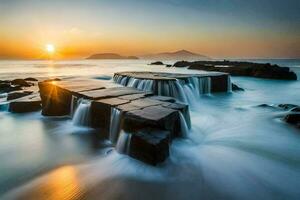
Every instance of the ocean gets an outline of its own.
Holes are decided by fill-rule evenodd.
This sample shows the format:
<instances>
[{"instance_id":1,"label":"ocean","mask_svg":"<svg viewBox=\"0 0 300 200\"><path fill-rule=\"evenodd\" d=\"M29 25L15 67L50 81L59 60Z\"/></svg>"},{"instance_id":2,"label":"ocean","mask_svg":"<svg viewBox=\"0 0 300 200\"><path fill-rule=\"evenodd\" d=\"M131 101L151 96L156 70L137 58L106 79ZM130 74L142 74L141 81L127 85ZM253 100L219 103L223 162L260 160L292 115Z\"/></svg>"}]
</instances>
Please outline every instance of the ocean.
<instances>
[{"instance_id":1,"label":"ocean","mask_svg":"<svg viewBox=\"0 0 300 200\"><path fill-rule=\"evenodd\" d=\"M203 96L196 100L190 107L192 127L186 139L177 139L171 144L170 158L161 165L154 167L115 152L105 141L97 141L93 136L93 129L74 126L68 117L44 117L38 112L23 114L13 114L0 110L0 199L139 199L273 199L300 199L300 130L282 121L286 111L270 107L257 107L261 104L300 104L300 81L287 81L262 79L247 77L232 77L232 82L246 90L242 92L222 93ZM160 71L184 73L197 73L197 71L159 66L147 65L152 61L142 60L76 60L54 61L4 61L0 62L0 80L32 77L36 78L55 77L71 79L81 78L96 79L109 79L114 72L127 71ZM249 60L257 62L267 62L289 67L300 77L300 60L268 59L270 60ZM168 65L175 61L167 61Z\"/></svg>"}]
</instances>

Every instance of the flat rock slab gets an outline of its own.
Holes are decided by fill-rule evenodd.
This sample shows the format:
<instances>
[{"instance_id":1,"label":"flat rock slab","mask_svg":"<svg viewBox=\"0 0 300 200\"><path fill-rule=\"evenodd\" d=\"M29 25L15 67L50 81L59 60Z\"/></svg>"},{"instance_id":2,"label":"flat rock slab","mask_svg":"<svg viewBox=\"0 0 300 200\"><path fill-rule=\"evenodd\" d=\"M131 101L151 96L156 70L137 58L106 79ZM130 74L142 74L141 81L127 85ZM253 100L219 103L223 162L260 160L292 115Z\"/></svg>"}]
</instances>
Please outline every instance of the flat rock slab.
<instances>
[{"instance_id":1,"label":"flat rock slab","mask_svg":"<svg viewBox=\"0 0 300 200\"><path fill-rule=\"evenodd\" d=\"M143 92L133 88L123 87L116 87L114 88L102 89L98 90L94 90L82 92L78 92L78 94L85 98L89 99L93 99L93 100L109 98L118 97L126 95L139 94L143 94Z\"/></svg>"},{"instance_id":2,"label":"flat rock slab","mask_svg":"<svg viewBox=\"0 0 300 200\"><path fill-rule=\"evenodd\" d=\"M126 112L124 115L124 122L122 128L127 132L136 132L146 127L158 129L163 130L169 130L173 138L176 135L181 135L177 132L180 132L179 114L177 110L166 108L160 105L157 106L153 106L147 107L143 109L139 109Z\"/></svg>"},{"instance_id":3,"label":"flat rock slab","mask_svg":"<svg viewBox=\"0 0 300 200\"><path fill-rule=\"evenodd\" d=\"M42 108L40 95L38 93L34 93L34 94L28 96L13 100L9 102L9 109L8 107L9 112L16 113L21 113L32 112L40 110Z\"/></svg>"},{"instance_id":4,"label":"flat rock slab","mask_svg":"<svg viewBox=\"0 0 300 200\"><path fill-rule=\"evenodd\" d=\"M193 77L209 77L214 76L227 75L227 73L217 72L205 72L203 71L202 73L192 74L185 74L173 73L155 72L123 72L115 73L114 77L115 76L123 76L135 78L139 79L156 80L161 80L166 81L170 80L183 79Z\"/></svg>"},{"instance_id":5,"label":"flat rock slab","mask_svg":"<svg viewBox=\"0 0 300 200\"><path fill-rule=\"evenodd\" d=\"M53 81L41 82L44 83L51 84L64 89L67 90L74 92L80 92L106 88L103 82L95 80L69 80L65 81Z\"/></svg>"}]
</instances>

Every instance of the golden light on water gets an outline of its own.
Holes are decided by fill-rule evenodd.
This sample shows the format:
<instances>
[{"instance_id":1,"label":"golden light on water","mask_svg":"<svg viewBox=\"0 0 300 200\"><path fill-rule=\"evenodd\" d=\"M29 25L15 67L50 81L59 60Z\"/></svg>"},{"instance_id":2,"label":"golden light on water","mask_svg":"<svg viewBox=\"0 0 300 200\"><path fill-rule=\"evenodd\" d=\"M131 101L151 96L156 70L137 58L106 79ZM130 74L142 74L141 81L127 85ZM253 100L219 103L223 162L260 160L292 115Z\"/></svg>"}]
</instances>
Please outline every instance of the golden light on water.
<instances>
[{"instance_id":1,"label":"golden light on water","mask_svg":"<svg viewBox=\"0 0 300 200\"><path fill-rule=\"evenodd\" d=\"M71 166L65 166L57 169L47 174L47 175L33 183L33 187L24 193L20 193L20 195L15 199L22 199L55 200L68 200L83 199L83 188L78 178L78 172L75 167Z\"/></svg>"}]
</instances>

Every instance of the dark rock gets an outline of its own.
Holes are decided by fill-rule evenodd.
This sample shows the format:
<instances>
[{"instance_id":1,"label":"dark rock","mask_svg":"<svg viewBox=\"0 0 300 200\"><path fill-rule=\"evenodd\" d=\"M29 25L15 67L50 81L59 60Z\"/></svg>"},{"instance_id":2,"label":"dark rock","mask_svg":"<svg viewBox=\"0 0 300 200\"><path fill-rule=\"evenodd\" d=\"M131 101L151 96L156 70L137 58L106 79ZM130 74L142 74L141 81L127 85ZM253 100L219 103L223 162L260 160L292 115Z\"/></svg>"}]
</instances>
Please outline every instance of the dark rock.
<instances>
[{"instance_id":1,"label":"dark rock","mask_svg":"<svg viewBox=\"0 0 300 200\"><path fill-rule=\"evenodd\" d=\"M23 79L15 79L11 81L11 85L13 85L25 87L29 87L33 85L32 83L29 83Z\"/></svg>"},{"instance_id":2,"label":"dark rock","mask_svg":"<svg viewBox=\"0 0 300 200\"><path fill-rule=\"evenodd\" d=\"M168 131L164 131L155 129L143 129L133 134L132 133L129 149L129 156L147 163L152 165L156 165L164 161L168 158L169 154L170 134Z\"/></svg>"},{"instance_id":3,"label":"dark rock","mask_svg":"<svg viewBox=\"0 0 300 200\"><path fill-rule=\"evenodd\" d=\"M211 76L211 91L212 93L217 92L222 92L226 91L227 93L228 89L228 75L222 75L218 76Z\"/></svg>"},{"instance_id":4,"label":"dark rock","mask_svg":"<svg viewBox=\"0 0 300 200\"><path fill-rule=\"evenodd\" d=\"M129 103L129 100L127 100L116 98L108 98L106 99L99 100L95 101L92 101L91 106L91 112L92 126L95 128L102 128L104 133L107 135L108 135L110 125L111 113L111 108L114 107L128 103Z\"/></svg>"},{"instance_id":5,"label":"dark rock","mask_svg":"<svg viewBox=\"0 0 300 200\"><path fill-rule=\"evenodd\" d=\"M8 83L2 82L4 83L0 83L0 90L3 90L11 87L10 83Z\"/></svg>"},{"instance_id":6,"label":"dark rock","mask_svg":"<svg viewBox=\"0 0 300 200\"><path fill-rule=\"evenodd\" d=\"M160 61L158 61L150 63L150 65L164 65L164 63Z\"/></svg>"},{"instance_id":7,"label":"dark rock","mask_svg":"<svg viewBox=\"0 0 300 200\"><path fill-rule=\"evenodd\" d=\"M0 83L0 93L7 93L15 91L22 90L22 87L20 86L15 86L10 84L10 82L8 83L2 82L4 83Z\"/></svg>"},{"instance_id":8,"label":"dark rock","mask_svg":"<svg viewBox=\"0 0 300 200\"><path fill-rule=\"evenodd\" d=\"M244 89L235 84L232 83L232 91L244 91Z\"/></svg>"},{"instance_id":9,"label":"dark rock","mask_svg":"<svg viewBox=\"0 0 300 200\"><path fill-rule=\"evenodd\" d=\"M298 107L300 106L296 107L292 109L291 108L291 112L300 112L300 107Z\"/></svg>"},{"instance_id":10,"label":"dark rock","mask_svg":"<svg viewBox=\"0 0 300 200\"><path fill-rule=\"evenodd\" d=\"M279 104L278 107L284 109L285 110L289 110L293 108L298 107L297 105L291 104Z\"/></svg>"},{"instance_id":11,"label":"dark rock","mask_svg":"<svg viewBox=\"0 0 300 200\"><path fill-rule=\"evenodd\" d=\"M187 68L196 70L215 71L229 73L234 76L248 76L260 78L276 79L285 80L297 80L297 75L288 68L286 67L281 67L277 65L272 65L268 63L264 64L260 63L244 62L233 61L229 61L223 60L225 61L196 61L194 62L180 61L174 64L175 67L185 67L190 66Z\"/></svg>"},{"instance_id":12,"label":"dark rock","mask_svg":"<svg viewBox=\"0 0 300 200\"><path fill-rule=\"evenodd\" d=\"M7 98L8 102L10 100L17 99L22 97L27 96L33 93L33 91L21 91L19 92L13 92L8 94Z\"/></svg>"},{"instance_id":13,"label":"dark rock","mask_svg":"<svg viewBox=\"0 0 300 200\"><path fill-rule=\"evenodd\" d=\"M35 78L29 77L24 79L26 81L28 81L34 82L39 81Z\"/></svg>"},{"instance_id":14,"label":"dark rock","mask_svg":"<svg viewBox=\"0 0 300 200\"><path fill-rule=\"evenodd\" d=\"M168 64L166 64L166 67L172 67L172 65Z\"/></svg>"},{"instance_id":15,"label":"dark rock","mask_svg":"<svg viewBox=\"0 0 300 200\"><path fill-rule=\"evenodd\" d=\"M54 79L50 79L44 80L44 82L48 82L57 81L61 81L61 79L57 78L52 78Z\"/></svg>"},{"instance_id":16,"label":"dark rock","mask_svg":"<svg viewBox=\"0 0 300 200\"><path fill-rule=\"evenodd\" d=\"M298 125L300 124L300 113L291 113L287 115L286 115L284 119L286 122L291 124Z\"/></svg>"},{"instance_id":17,"label":"dark rock","mask_svg":"<svg viewBox=\"0 0 300 200\"><path fill-rule=\"evenodd\" d=\"M39 94L32 94L32 95L24 97L14 100L9 103L9 112L16 113L21 113L32 112L40 110L42 106L41 105L41 100Z\"/></svg>"},{"instance_id":18,"label":"dark rock","mask_svg":"<svg viewBox=\"0 0 300 200\"><path fill-rule=\"evenodd\" d=\"M274 106L267 104L261 104L256 107L267 108L274 108Z\"/></svg>"},{"instance_id":19,"label":"dark rock","mask_svg":"<svg viewBox=\"0 0 300 200\"><path fill-rule=\"evenodd\" d=\"M186 67L190 66L191 62L185 61L179 61L177 62L172 66L177 67Z\"/></svg>"}]
</instances>

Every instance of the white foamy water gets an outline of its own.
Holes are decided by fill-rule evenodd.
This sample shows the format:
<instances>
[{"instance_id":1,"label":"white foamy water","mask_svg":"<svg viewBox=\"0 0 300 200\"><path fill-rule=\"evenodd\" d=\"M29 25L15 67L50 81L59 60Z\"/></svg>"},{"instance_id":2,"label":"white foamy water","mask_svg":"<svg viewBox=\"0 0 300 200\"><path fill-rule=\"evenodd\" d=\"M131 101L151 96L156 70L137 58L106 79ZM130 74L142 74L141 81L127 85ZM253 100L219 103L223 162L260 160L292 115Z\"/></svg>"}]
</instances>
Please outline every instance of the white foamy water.
<instances>
[{"instance_id":1,"label":"white foamy water","mask_svg":"<svg viewBox=\"0 0 300 200\"><path fill-rule=\"evenodd\" d=\"M7 199L124 199L265 199L300 199L300 130L281 121L286 111L273 108L258 108L259 103L274 104L285 103L300 104L300 81L282 81L250 78L232 77L232 81L245 89L245 92L238 92L207 95L195 95L194 104L191 108L191 117L192 127L188 134L186 139L177 139L171 144L170 158L164 163L156 167L150 166L124 155L120 155L105 142L94 136L95 130L87 129L73 125L70 118L59 117L53 118L42 117L38 112L24 115L10 114L6 112L0 112L0 198ZM85 61L64 61L50 64L43 61L10 61L0 62L0 78L11 79L16 76L23 77L67 76L72 77L102 78L112 76L113 72L135 70L171 71L187 73L196 73L185 69L171 69L158 66L149 66L147 61ZM126 151L127 138L124 134L118 141L120 150ZM299 77L299 68L294 68L297 72ZM299 66L297 62L292 67ZM288 66L292 62L286 62Z\"/></svg>"}]
</instances>

